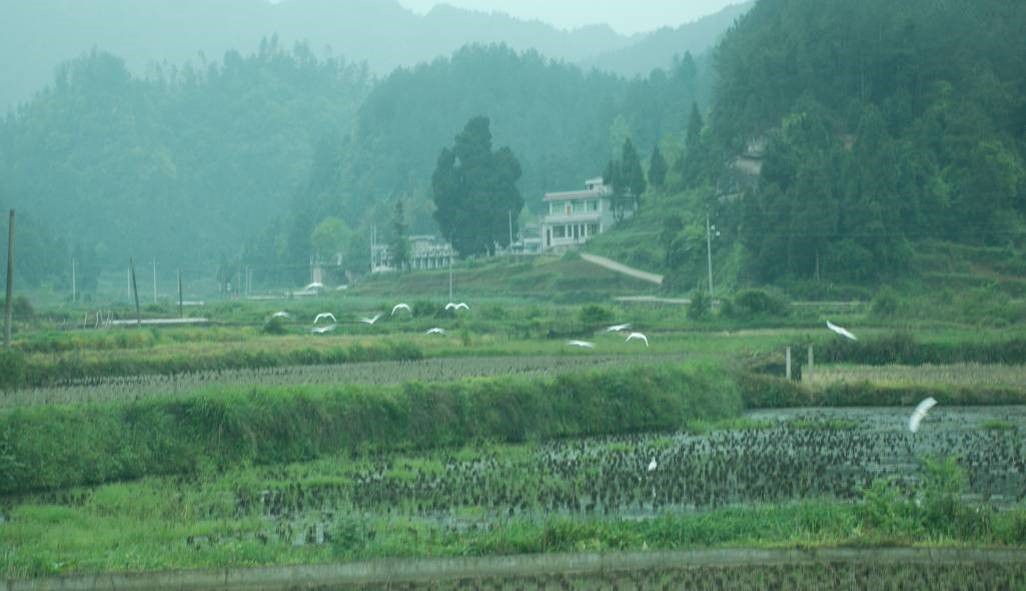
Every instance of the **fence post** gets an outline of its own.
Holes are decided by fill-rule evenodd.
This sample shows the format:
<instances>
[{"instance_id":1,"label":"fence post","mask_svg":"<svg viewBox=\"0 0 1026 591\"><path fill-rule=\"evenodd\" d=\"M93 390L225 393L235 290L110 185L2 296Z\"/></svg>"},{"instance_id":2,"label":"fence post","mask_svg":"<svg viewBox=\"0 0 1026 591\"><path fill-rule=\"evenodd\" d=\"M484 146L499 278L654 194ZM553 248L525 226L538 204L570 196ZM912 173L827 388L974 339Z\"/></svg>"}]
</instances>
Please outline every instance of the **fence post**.
<instances>
[{"instance_id":1,"label":"fence post","mask_svg":"<svg viewBox=\"0 0 1026 591\"><path fill-rule=\"evenodd\" d=\"M14 248L15 226L15 210L11 208L9 220L9 233L8 248L6 296L4 311L5 324L4 327L4 345L5 349L10 349L11 345L12 319L12 308L14 269Z\"/></svg>"},{"instance_id":2,"label":"fence post","mask_svg":"<svg viewBox=\"0 0 1026 591\"><path fill-rule=\"evenodd\" d=\"M786 364L786 377L789 382L792 378L792 368L791 347L787 345L785 354Z\"/></svg>"},{"instance_id":3,"label":"fence post","mask_svg":"<svg viewBox=\"0 0 1026 591\"><path fill-rule=\"evenodd\" d=\"M811 383L813 377L814 367L814 356L813 345L810 344L808 347L808 353L807 374L809 383Z\"/></svg>"}]
</instances>

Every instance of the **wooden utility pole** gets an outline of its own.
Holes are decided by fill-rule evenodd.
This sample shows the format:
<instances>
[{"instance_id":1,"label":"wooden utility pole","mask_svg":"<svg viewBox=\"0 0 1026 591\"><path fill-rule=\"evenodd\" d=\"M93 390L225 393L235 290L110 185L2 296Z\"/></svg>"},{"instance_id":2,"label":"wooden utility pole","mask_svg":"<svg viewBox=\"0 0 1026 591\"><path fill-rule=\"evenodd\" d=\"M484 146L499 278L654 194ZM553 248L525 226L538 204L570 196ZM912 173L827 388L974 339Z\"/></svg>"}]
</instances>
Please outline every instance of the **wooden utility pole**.
<instances>
[{"instance_id":1,"label":"wooden utility pole","mask_svg":"<svg viewBox=\"0 0 1026 591\"><path fill-rule=\"evenodd\" d=\"M15 209L10 209L9 226L8 252L7 271L6 296L4 311L5 322L4 331L4 347L9 350L11 346L12 316L13 282L14 256L15 220Z\"/></svg>"},{"instance_id":2,"label":"wooden utility pole","mask_svg":"<svg viewBox=\"0 0 1026 591\"><path fill-rule=\"evenodd\" d=\"M792 378L792 366L791 347L787 345L785 355L786 373L786 377L789 382Z\"/></svg>"},{"instance_id":3,"label":"wooden utility pole","mask_svg":"<svg viewBox=\"0 0 1026 591\"><path fill-rule=\"evenodd\" d=\"M139 296L137 286L136 275L134 267L134 259L130 258L130 274L132 291L134 299L137 321L137 326L141 327L141 314L139 302Z\"/></svg>"},{"instance_id":4,"label":"wooden utility pole","mask_svg":"<svg viewBox=\"0 0 1026 591\"><path fill-rule=\"evenodd\" d=\"M709 289L710 301L713 297L713 280L712 271L711 248L711 229L709 217L707 214L707 251L708 273Z\"/></svg>"},{"instance_id":5,"label":"wooden utility pole","mask_svg":"<svg viewBox=\"0 0 1026 591\"><path fill-rule=\"evenodd\" d=\"M178 309L180 318L184 318L183 309L183 293L181 273L180 268L177 272L178 298Z\"/></svg>"}]
</instances>

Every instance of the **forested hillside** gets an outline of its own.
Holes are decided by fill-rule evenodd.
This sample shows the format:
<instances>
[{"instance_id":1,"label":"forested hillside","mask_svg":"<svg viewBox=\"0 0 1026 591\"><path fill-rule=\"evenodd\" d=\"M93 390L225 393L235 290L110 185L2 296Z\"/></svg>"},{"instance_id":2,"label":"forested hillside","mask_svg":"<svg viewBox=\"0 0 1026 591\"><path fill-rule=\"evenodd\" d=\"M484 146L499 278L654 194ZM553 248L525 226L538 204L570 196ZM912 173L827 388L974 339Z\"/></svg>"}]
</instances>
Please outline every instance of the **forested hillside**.
<instances>
[{"instance_id":1,"label":"forested hillside","mask_svg":"<svg viewBox=\"0 0 1026 591\"><path fill-rule=\"evenodd\" d=\"M1026 207L1026 19L1026 4L1002 0L956 1L913 0L896 4L882 0L762 0L730 30L714 56L718 76L709 123L682 167L693 207L664 234L668 265L697 278L704 262L704 217L708 212L718 226L717 251L731 255L722 262L743 282L874 282L911 273L917 243L934 240L1023 248Z\"/></svg>"},{"instance_id":2,"label":"forested hillside","mask_svg":"<svg viewBox=\"0 0 1026 591\"><path fill-rule=\"evenodd\" d=\"M204 69L169 68L144 79L131 75L120 58L96 51L61 67L52 86L0 123L0 205L17 208L37 225L44 222L49 234L63 237L67 250L46 255L62 262L73 248L83 261L94 263L156 257L169 264L193 264L240 252L246 239L265 227L269 219L286 212L290 196L309 174L316 142L345 134L370 85L366 71L341 59L317 60L304 46L285 52L272 41L265 42L257 54L246 56L233 52ZM32 241L29 225L18 238Z\"/></svg>"},{"instance_id":3,"label":"forested hillside","mask_svg":"<svg viewBox=\"0 0 1026 591\"><path fill-rule=\"evenodd\" d=\"M372 74L386 75L399 65L411 66L452 52L466 44L503 42L520 50L533 48L552 58L577 61L622 48L641 38L619 35L607 26L593 26L567 32L537 21L526 22L498 13L477 12L441 5L423 16L410 11L394 0L215 0L6 0L0 4L0 68L0 112L28 99L49 81L56 66L96 47L123 57L130 72L139 75L149 72L153 64L214 61L230 50L247 53L256 47L261 38L277 35L287 47L304 41L317 56L344 56L353 62L366 62ZM667 63L673 52L663 56ZM722 23L719 33L730 23Z\"/></svg>"},{"instance_id":4,"label":"forested hillside","mask_svg":"<svg viewBox=\"0 0 1026 591\"><path fill-rule=\"evenodd\" d=\"M511 147L524 171L518 186L529 210L537 211L545 191L576 189L588 177L598 175L628 136L645 156L661 138L681 136L687 124L688 107L699 96L702 83L694 60L688 55L676 60L670 70L657 70L647 78L627 81L620 77L595 71L586 73L575 66L547 59L534 52L519 53L505 46L469 46L446 58L410 69L400 68L375 87L361 107L351 140L329 149L296 201L289 228L274 230L288 235L289 263L305 260L313 249L309 239L317 224L329 217L341 218L351 230L363 229L363 241L367 241L367 224L387 225L391 201L400 196L411 202L414 231L437 232L428 206L431 177L440 151L475 116L489 117L495 145ZM264 256L280 240L269 234L251 250ZM350 249L363 254L362 246Z\"/></svg>"}]
</instances>

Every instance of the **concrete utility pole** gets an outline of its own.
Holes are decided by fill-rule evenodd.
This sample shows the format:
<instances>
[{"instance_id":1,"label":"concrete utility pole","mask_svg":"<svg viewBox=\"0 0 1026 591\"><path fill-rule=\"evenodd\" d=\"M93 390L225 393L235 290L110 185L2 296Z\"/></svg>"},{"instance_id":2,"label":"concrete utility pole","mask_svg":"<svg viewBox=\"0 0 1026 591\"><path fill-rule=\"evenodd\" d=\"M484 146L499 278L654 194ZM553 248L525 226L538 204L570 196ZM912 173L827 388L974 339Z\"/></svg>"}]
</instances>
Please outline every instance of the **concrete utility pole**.
<instances>
[{"instance_id":1,"label":"concrete utility pole","mask_svg":"<svg viewBox=\"0 0 1026 591\"><path fill-rule=\"evenodd\" d=\"M153 288L153 301L155 305L157 302L157 283L156 264L155 257L152 261L152 266Z\"/></svg>"},{"instance_id":2,"label":"concrete utility pole","mask_svg":"<svg viewBox=\"0 0 1026 591\"><path fill-rule=\"evenodd\" d=\"M711 249L711 229L709 217L707 214L707 250L708 272L709 289L710 301L713 297L713 281L712 272Z\"/></svg>"},{"instance_id":3,"label":"concrete utility pole","mask_svg":"<svg viewBox=\"0 0 1026 591\"><path fill-rule=\"evenodd\" d=\"M6 297L4 311L5 322L4 331L4 345L5 349L10 349L11 345L12 319L13 281L14 257L15 217L15 209L10 209L9 226L8 252L7 269Z\"/></svg>"},{"instance_id":4,"label":"concrete utility pole","mask_svg":"<svg viewBox=\"0 0 1026 591\"><path fill-rule=\"evenodd\" d=\"M453 299L453 256L450 252L449 261L449 301L451 302Z\"/></svg>"},{"instance_id":5,"label":"concrete utility pole","mask_svg":"<svg viewBox=\"0 0 1026 591\"><path fill-rule=\"evenodd\" d=\"M134 267L134 259L130 257L130 264L129 268L132 292L134 299L137 321L137 326L141 327L141 314L139 302L139 296L137 286L136 275Z\"/></svg>"},{"instance_id":6,"label":"concrete utility pole","mask_svg":"<svg viewBox=\"0 0 1026 591\"><path fill-rule=\"evenodd\" d=\"M183 309L183 294L181 272L179 268L177 271L178 299L178 309L180 318L184 318Z\"/></svg>"},{"instance_id":7,"label":"concrete utility pole","mask_svg":"<svg viewBox=\"0 0 1026 591\"><path fill-rule=\"evenodd\" d=\"M72 257L72 279L73 303L77 303L77 287L76 266L77 262L75 257Z\"/></svg>"},{"instance_id":8,"label":"concrete utility pole","mask_svg":"<svg viewBox=\"0 0 1026 591\"><path fill-rule=\"evenodd\" d=\"M508 210L509 237L509 244L510 254L513 255L513 233L512 218L512 214L511 210Z\"/></svg>"}]
</instances>

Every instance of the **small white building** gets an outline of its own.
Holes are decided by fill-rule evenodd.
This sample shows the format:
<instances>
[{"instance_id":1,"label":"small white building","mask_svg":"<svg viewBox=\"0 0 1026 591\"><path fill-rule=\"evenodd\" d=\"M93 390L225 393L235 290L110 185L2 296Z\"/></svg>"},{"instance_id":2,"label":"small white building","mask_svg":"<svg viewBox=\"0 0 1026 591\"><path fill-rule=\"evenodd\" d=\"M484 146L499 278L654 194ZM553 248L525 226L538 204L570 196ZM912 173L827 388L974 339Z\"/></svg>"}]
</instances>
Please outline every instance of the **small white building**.
<instances>
[{"instance_id":1,"label":"small white building","mask_svg":"<svg viewBox=\"0 0 1026 591\"><path fill-rule=\"evenodd\" d=\"M410 252L409 270L426 270L444 268L448 267L451 261L455 256L455 252L451 244L438 237L430 235L409 236ZM396 270L392 258L391 248L386 244L372 244L371 251L371 273L391 272Z\"/></svg>"},{"instance_id":2,"label":"small white building","mask_svg":"<svg viewBox=\"0 0 1026 591\"><path fill-rule=\"evenodd\" d=\"M603 178L599 177L585 181L585 190L578 191L546 193L543 200L547 210L541 221L541 235L544 251L559 251L583 244L592 236L603 233L612 227L618 221L612 200L613 193L612 188L604 184ZM634 212L634 206L629 206L621 213L624 219L631 217Z\"/></svg>"}]
</instances>

